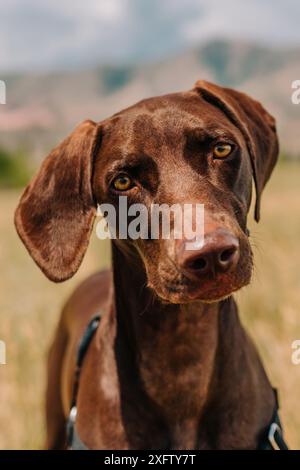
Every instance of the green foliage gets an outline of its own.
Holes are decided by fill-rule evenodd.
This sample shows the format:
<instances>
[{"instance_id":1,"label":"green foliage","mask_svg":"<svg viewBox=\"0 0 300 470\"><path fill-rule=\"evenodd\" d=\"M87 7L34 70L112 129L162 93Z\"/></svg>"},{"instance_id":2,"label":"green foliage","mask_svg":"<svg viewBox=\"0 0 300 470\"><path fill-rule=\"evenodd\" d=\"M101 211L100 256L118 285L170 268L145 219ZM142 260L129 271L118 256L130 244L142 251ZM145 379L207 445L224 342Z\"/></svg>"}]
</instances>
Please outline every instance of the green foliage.
<instances>
[{"instance_id":1,"label":"green foliage","mask_svg":"<svg viewBox=\"0 0 300 470\"><path fill-rule=\"evenodd\" d=\"M17 188L26 185L29 180L30 176L30 172L27 159L23 152L10 152L4 149L0 148L0 188Z\"/></svg>"}]
</instances>

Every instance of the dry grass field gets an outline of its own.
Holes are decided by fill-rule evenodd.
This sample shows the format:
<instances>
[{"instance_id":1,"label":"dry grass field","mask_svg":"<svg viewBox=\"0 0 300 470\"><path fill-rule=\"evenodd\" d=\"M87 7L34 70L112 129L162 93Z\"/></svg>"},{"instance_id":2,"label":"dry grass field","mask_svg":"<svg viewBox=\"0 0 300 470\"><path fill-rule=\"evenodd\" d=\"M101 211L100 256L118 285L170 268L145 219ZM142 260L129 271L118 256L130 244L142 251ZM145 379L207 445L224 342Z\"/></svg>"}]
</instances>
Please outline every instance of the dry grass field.
<instances>
[{"instance_id":1,"label":"dry grass field","mask_svg":"<svg viewBox=\"0 0 300 470\"><path fill-rule=\"evenodd\" d=\"M75 278L63 284L56 285L47 280L30 258L16 235L13 224L13 213L19 196L17 192L1 191L0 196L0 339L7 343L7 364L0 367L0 449L37 449L42 447L45 433L43 410L45 382L45 359L62 304L75 285L93 271L109 264L109 246L94 237L83 264ZM280 390L281 412L287 439L291 447L300 449L300 410L298 406L298 399L300 384L300 368L291 363L291 344L294 339L300 339L300 251L299 247L300 231L300 164L281 164L276 170L263 198L262 219L259 224L250 223L252 242L255 254L255 271L252 284L237 294L243 321L259 349L272 382Z\"/></svg>"}]
</instances>

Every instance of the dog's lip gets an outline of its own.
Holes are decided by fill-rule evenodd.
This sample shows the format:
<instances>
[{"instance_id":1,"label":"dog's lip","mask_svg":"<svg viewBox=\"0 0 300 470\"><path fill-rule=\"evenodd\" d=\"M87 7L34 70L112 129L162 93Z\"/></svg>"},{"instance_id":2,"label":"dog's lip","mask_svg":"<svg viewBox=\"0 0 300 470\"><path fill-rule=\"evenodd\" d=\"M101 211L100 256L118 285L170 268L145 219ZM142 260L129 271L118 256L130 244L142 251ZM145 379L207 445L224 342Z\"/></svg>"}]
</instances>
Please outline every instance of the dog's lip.
<instances>
[{"instance_id":1,"label":"dog's lip","mask_svg":"<svg viewBox=\"0 0 300 470\"><path fill-rule=\"evenodd\" d=\"M192 301L197 300L202 300L219 301L224 299L228 297L241 288L241 285L232 286L228 286L228 288L224 288L224 284L220 287L217 285L209 289L203 289L203 288L191 290L186 292L186 296Z\"/></svg>"},{"instance_id":2,"label":"dog's lip","mask_svg":"<svg viewBox=\"0 0 300 470\"><path fill-rule=\"evenodd\" d=\"M230 281L230 278L225 280L223 275L221 274L214 278L205 280L201 282L198 280L197 284L191 281L178 284L167 282L163 282L164 287L170 295L176 295L182 297L188 301L202 300L205 301L219 301L226 298L247 284L247 280L242 280L238 283Z\"/></svg>"}]
</instances>

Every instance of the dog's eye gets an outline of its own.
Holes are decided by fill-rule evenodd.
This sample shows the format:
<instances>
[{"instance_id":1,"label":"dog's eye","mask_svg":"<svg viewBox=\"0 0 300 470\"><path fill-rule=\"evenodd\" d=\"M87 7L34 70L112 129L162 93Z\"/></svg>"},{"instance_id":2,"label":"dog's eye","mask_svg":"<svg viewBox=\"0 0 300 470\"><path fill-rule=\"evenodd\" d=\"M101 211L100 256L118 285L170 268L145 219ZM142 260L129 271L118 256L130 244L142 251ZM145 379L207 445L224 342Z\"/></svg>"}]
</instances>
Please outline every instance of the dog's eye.
<instances>
[{"instance_id":1,"label":"dog's eye","mask_svg":"<svg viewBox=\"0 0 300 470\"><path fill-rule=\"evenodd\" d=\"M132 188L133 186L133 182L131 178L127 175L125 174L121 174L113 180L112 185L115 190L120 191L126 191Z\"/></svg>"},{"instance_id":2,"label":"dog's eye","mask_svg":"<svg viewBox=\"0 0 300 470\"><path fill-rule=\"evenodd\" d=\"M220 143L215 146L213 150L213 154L215 158L219 158L221 159L227 157L231 152L233 148L233 146L229 144L225 143Z\"/></svg>"}]
</instances>

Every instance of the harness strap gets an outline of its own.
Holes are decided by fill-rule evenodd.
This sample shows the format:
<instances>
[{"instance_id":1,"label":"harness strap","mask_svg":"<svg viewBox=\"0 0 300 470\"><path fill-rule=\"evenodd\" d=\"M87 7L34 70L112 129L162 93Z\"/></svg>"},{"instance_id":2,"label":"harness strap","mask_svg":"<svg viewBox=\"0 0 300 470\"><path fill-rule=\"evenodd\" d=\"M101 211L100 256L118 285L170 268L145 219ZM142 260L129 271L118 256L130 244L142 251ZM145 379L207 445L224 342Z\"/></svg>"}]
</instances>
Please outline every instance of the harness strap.
<instances>
[{"instance_id":1,"label":"harness strap","mask_svg":"<svg viewBox=\"0 0 300 470\"><path fill-rule=\"evenodd\" d=\"M275 397L275 407L271 423L264 435L258 448L260 450L288 450L288 447L283 437L282 425L281 424L278 412L279 406L278 393L276 389L273 389Z\"/></svg>"},{"instance_id":2,"label":"harness strap","mask_svg":"<svg viewBox=\"0 0 300 470\"><path fill-rule=\"evenodd\" d=\"M69 448L82 449L84 445L79 438L76 432L75 428L75 424L77 413L77 398L79 385L79 381L82 367L83 360L93 337L100 323L101 314L96 314L89 323L80 341L77 352L76 365L72 394L71 407L66 429L67 435L67 444ZM75 442L74 441L76 437L77 444L80 443L80 446L76 445L76 447L74 446Z\"/></svg>"},{"instance_id":3,"label":"harness strap","mask_svg":"<svg viewBox=\"0 0 300 470\"><path fill-rule=\"evenodd\" d=\"M89 450L88 448L81 440L76 429L75 425L77 413L77 397L79 385L80 375L84 358L93 337L100 323L102 312L91 319L80 341L77 353L76 365L72 396L70 413L67 422L67 426L66 430L67 434L67 444L69 449L78 450ZM275 407L271 423L263 434L258 446L257 450L288 450L288 447L283 437L283 432L278 412L279 408L277 389L273 389L275 396Z\"/></svg>"},{"instance_id":4,"label":"harness strap","mask_svg":"<svg viewBox=\"0 0 300 470\"><path fill-rule=\"evenodd\" d=\"M283 437L282 430L278 414L277 419L272 423L269 429L268 438L268 440L270 444L270 450L288 450L288 447Z\"/></svg>"}]
</instances>

